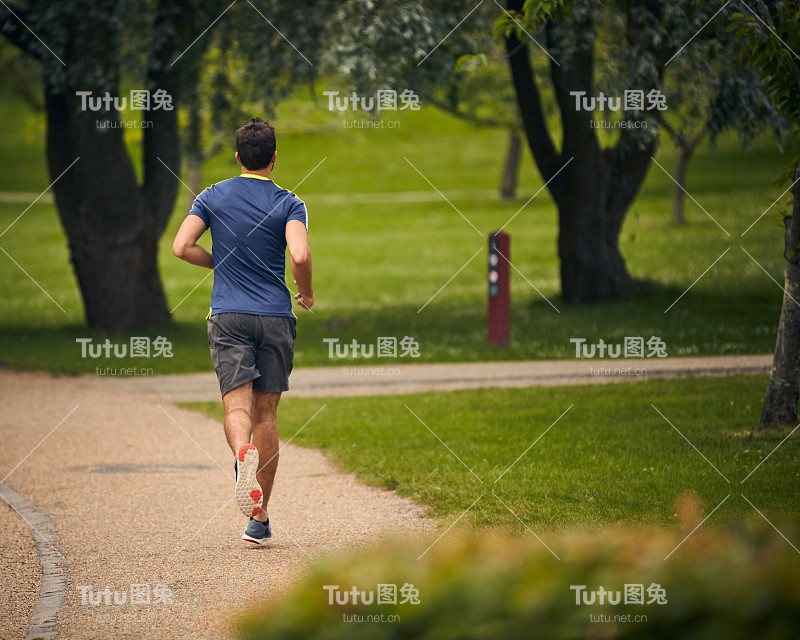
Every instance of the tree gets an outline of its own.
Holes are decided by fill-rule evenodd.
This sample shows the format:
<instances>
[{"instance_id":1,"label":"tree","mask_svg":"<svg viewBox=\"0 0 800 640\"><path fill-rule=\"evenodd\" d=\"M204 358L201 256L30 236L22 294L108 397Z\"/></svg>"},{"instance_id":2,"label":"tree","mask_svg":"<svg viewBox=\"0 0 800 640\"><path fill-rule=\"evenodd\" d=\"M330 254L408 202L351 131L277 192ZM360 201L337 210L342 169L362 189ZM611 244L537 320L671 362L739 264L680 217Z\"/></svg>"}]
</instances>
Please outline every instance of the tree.
<instances>
[{"instance_id":1,"label":"tree","mask_svg":"<svg viewBox=\"0 0 800 640\"><path fill-rule=\"evenodd\" d=\"M92 97L119 96L125 43L123 33L127 20L148 27L149 52L142 61L143 82L149 90L159 89L172 98L173 108L180 97L180 67L168 64L191 42L196 24L194 3L184 0L157 0L147 16L136 17L136 6L111 0L74 1L45 6L45 2L13 7L3 15L0 30L18 49L41 62L47 129L47 163L52 180L56 206L67 237L72 265L82 294L87 324L114 331L146 326L170 317L156 262L158 242L171 214L178 183L161 164L178 168L180 161L177 110L152 107L142 114L153 126L142 130L143 178L140 185L126 146L119 113L111 104L93 112L83 102L88 90Z\"/></svg>"},{"instance_id":2,"label":"tree","mask_svg":"<svg viewBox=\"0 0 800 640\"><path fill-rule=\"evenodd\" d=\"M199 36L233 6L218 0L156 0L145 5L128 0L70 0L56 4L36 3L12 7L0 17L0 32L26 55L41 62L47 130L47 162L59 216L68 240L70 257L84 304L87 325L108 330L129 330L169 320L170 315L157 264L158 243L170 217L180 183L173 174L180 171L182 150L178 112L184 96L189 107L186 146L193 160L200 154L199 88L203 81L201 60L212 39ZM295 81L295 70L310 63L291 59L281 35L265 21L261 30L261 16L247 3L231 11L227 37L260 63L252 68L260 74L262 99L282 92ZM125 81L136 83L151 94L150 108L134 112L146 125L141 129L141 182L128 150L120 111L113 102ZM278 2L272 15L296 22L309 13L310 2L296 2L290 7ZM319 42L324 19L307 20L303 43ZM109 95L110 101L93 110L91 100ZM317 2L329 14L332 2Z\"/></svg>"},{"instance_id":3,"label":"tree","mask_svg":"<svg viewBox=\"0 0 800 640\"><path fill-rule=\"evenodd\" d=\"M26 55L41 61L47 129L47 162L59 216L67 237L71 260L90 326L111 330L130 330L166 321L170 316L156 261L158 244L173 209L179 183L171 173L180 171L182 147L178 108L186 103L190 125L183 142L195 166L202 153L202 58L213 40L204 31L219 30L260 103L273 106L298 84L313 80L322 70L345 78L349 86L393 82L393 66L410 66L410 58L433 50L465 11L466 2L366 2L362 0L296 0L291 3L271 0L235 4L218 0L154 0L144 4L130 0L63 0L57 3L6 4L0 16L0 32ZM171 109L151 107L138 113L149 125L141 131L141 182L128 149L118 110L104 103L98 112L85 108L83 97L119 97L125 80L170 98ZM415 75L428 81L452 71L454 57L450 64L426 65ZM447 41L440 49L444 54L452 44Z\"/></svg>"},{"instance_id":4,"label":"tree","mask_svg":"<svg viewBox=\"0 0 800 640\"><path fill-rule=\"evenodd\" d=\"M669 97L669 111L658 112L660 126L668 135L677 150L677 156L673 176L676 182L673 194L672 219L676 224L684 224L688 165L699 145L706 140L713 146L719 135L727 130L736 130L744 147L768 128L779 137L786 133L787 123L767 94L765 84L754 67L740 60L741 45L729 29L726 18L731 10L713 17L710 23L670 61L671 72L665 79L665 92Z\"/></svg>"},{"instance_id":5,"label":"tree","mask_svg":"<svg viewBox=\"0 0 800 640\"><path fill-rule=\"evenodd\" d=\"M800 393L800 158L795 158L791 172L793 201L791 213L783 218L784 228L785 286L775 351L759 427L761 430L796 425L798 418L798 400ZM791 124L791 139L796 150L800 135L800 60L797 53L800 49L800 0L785 0L785 2L765 2L766 12L757 18L746 9L734 17L739 37L746 42L743 52L744 57L758 68L775 103Z\"/></svg>"},{"instance_id":6,"label":"tree","mask_svg":"<svg viewBox=\"0 0 800 640\"><path fill-rule=\"evenodd\" d=\"M647 108L631 109L615 118L615 141L606 147L598 134L594 112L589 114L577 99L586 97L590 106L600 77L612 75L617 86L642 91L647 96L663 95L668 62L718 9L709 3L687 0L672 2L621 0L599 3L582 0L508 0L504 16L497 22L496 31L504 38L528 145L559 211L559 250L562 297L572 302L592 302L637 291L639 284L630 276L618 244L623 221L646 176L658 143L658 111ZM546 117L540 84L531 62L531 36L538 38L550 59L549 70L560 119L561 138L559 146L553 139L554 128ZM716 64L725 65L725 59L717 59ZM605 52L598 60L597 51Z\"/></svg>"}]
</instances>

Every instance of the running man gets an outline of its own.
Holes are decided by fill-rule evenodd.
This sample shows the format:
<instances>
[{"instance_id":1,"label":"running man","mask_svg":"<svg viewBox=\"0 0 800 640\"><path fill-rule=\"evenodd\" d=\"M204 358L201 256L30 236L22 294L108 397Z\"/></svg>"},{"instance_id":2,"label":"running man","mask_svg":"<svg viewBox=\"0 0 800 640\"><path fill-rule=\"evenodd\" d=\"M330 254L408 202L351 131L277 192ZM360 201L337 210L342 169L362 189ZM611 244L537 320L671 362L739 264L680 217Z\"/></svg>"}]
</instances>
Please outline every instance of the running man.
<instances>
[{"instance_id":1,"label":"running man","mask_svg":"<svg viewBox=\"0 0 800 640\"><path fill-rule=\"evenodd\" d=\"M277 408L282 392L289 390L288 379L292 369L296 319L292 311L292 295L285 282L285 251L289 250L290 266L298 292L293 296L300 306L309 310L314 303L311 254L307 236L308 220L306 205L294 194L277 186L270 178L277 158L275 129L263 119L255 118L244 123L236 132L236 158L242 174L208 187L196 198L173 243L173 255L197 266L215 270L208 324L208 335L211 357L219 382L225 414L224 433L235 458L236 485L235 496L241 512L250 518L242 540L260 545L272 536L267 508L278 464ZM207 229L211 230L212 254L195 243Z\"/></svg>"}]
</instances>

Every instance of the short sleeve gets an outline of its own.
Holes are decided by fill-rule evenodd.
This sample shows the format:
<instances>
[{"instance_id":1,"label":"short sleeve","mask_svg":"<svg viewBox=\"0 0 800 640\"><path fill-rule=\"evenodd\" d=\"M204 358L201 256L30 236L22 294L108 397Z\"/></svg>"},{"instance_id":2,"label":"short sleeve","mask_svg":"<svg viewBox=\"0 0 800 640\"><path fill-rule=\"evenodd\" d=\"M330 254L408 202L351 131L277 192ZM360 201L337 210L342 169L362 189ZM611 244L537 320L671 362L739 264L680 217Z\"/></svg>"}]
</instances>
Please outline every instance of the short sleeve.
<instances>
[{"instance_id":1,"label":"short sleeve","mask_svg":"<svg viewBox=\"0 0 800 640\"><path fill-rule=\"evenodd\" d=\"M206 228L210 228L210 222L208 214L208 209L205 200L207 195L208 189L206 189L198 195L195 199L189 214L198 216L206 224Z\"/></svg>"},{"instance_id":2,"label":"short sleeve","mask_svg":"<svg viewBox=\"0 0 800 640\"><path fill-rule=\"evenodd\" d=\"M308 230L308 215L306 206L304 202L295 196L294 196L291 201L286 221L297 220L303 223Z\"/></svg>"}]
</instances>

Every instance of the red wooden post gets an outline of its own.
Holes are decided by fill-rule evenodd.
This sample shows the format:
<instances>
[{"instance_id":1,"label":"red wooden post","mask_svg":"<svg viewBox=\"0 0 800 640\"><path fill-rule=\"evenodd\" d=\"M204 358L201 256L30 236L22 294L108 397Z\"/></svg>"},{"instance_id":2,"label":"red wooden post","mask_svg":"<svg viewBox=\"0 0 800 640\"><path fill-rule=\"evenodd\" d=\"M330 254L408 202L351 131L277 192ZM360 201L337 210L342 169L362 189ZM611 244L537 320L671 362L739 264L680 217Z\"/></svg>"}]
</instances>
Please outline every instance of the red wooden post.
<instances>
[{"instance_id":1,"label":"red wooden post","mask_svg":"<svg viewBox=\"0 0 800 640\"><path fill-rule=\"evenodd\" d=\"M502 231L498 231L489 236L488 278L489 282L488 299L488 341L490 345L510 347L510 235Z\"/></svg>"}]
</instances>

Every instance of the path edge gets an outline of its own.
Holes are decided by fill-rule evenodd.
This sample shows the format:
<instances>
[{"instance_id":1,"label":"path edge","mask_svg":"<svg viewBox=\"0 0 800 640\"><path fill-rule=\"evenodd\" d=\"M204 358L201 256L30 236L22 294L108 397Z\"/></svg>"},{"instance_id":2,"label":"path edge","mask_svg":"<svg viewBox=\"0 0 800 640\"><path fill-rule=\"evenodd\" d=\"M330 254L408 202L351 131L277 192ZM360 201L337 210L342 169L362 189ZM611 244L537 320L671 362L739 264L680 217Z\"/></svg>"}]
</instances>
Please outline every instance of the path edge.
<instances>
[{"instance_id":1,"label":"path edge","mask_svg":"<svg viewBox=\"0 0 800 640\"><path fill-rule=\"evenodd\" d=\"M26 523L33 538L42 573L39 595L28 626L26 640L33 640L37 638L57 638L56 626L61 604L66 594L66 584L65 569L63 565L64 557L59 550L53 524L49 517L37 510L34 502L25 498L4 482L0 481L0 493L4 499Z\"/></svg>"}]
</instances>

